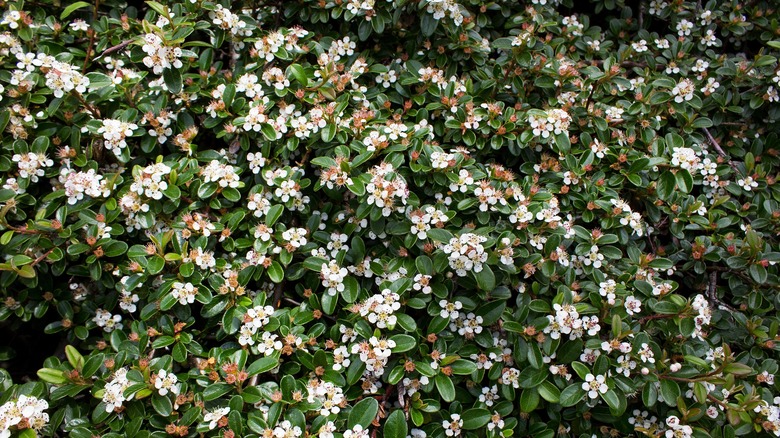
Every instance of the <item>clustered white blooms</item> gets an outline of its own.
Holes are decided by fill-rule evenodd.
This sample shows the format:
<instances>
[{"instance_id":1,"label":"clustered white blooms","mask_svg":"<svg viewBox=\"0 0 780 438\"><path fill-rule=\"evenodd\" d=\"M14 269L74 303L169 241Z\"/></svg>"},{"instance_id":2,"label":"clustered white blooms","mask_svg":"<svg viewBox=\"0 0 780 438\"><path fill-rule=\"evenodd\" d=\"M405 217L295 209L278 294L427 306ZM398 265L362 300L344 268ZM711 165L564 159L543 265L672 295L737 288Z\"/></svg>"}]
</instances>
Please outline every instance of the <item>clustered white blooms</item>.
<instances>
[{"instance_id":1,"label":"clustered white blooms","mask_svg":"<svg viewBox=\"0 0 780 438\"><path fill-rule=\"evenodd\" d=\"M240 179L234 167L229 164L224 164L212 159L206 167L201 168L200 174L203 178L203 183L208 183L212 182L216 183L223 188L237 188L240 184Z\"/></svg>"},{"instance_id":2,"label":"clustered white blooms","mask_svg":"<svg viewBox=\"0 0 780 438\"><path fill-rule=\"evenodd\" d=\"M561 334L568 334L571 340L581 338L585 333L591 336L595 336L601 329L598 316L585 316L581 317L574 306L570 304L564 304L562 305L557 303L553 305L554 315L546 315L549 323L543 330L545 334L549 334L552 339L559 339Z\"/></svg>"},{"instance_id":3,"label":"clustered white blooms","mask_svg":"<svg viewBox=\"0 0 780 438\"><path fill-rule=\"evenodd\" d=\"M440 229L449 219L444 212L441 211L432 206L428 206L423 209L417 209L409 212L409 217L412 224L411 229L411 233L415 235L420 239L427 239L427 233L431 228L432 225Z\"/></svg>"},{"instance_id":4,"label":"clustered white blooms","mask_svg":"<svg viewBox=\"0 0 780 438\"><path fill-rule=\"evenodd\" d=\"M383 163L372 168L370 172L372 179L366 186L366 191L369 195L366 201L368 205L373 205L382 209L383 216L387 217L395 210L403 213L409 194L409 190L406 183L401 176L395 173L393 167L390 163Z\"/></svg>"},{"instance_id":5,"label":"clustered white blooms","mask_svg":"<svg viewBox=\"0 0 780 438\"><path fill-rule=\"evenodd\" d=\"M613 214L620 217L620 221L621 225L627 225L632 229L632 233L640 237L644 235L645 231L644 222L640 213L636 212L633 212L629 204L625 200L619 199L611 199L610 201L614 207Z\"/></svg>"},{"instance_id":6,"label":"clustered white blooms","mask_svg":"<svg viewBox=\"0 0 780 438\"><path fill-rule=\"evenodd\" d=\"M157 374L154 380L154 386L158 391L159 395L164 396L169 392L175 395L178 395L180 391L180 388L178 384L178 379L176 375L172 373L170 373L163 369L161 369Z\"/></svg>"},{"instance_id":7,"label":"clustered white blooms","mask_svg":"<svg viewBox=\"0 0 780 438\"><path fill-rule=\"evenodd\" d=\"M126 138L133 135L133 131L138 129L138 124L126 122L120 120L112 119L102 119L102 126L97 131L98 134L102 134L105 147L117 156L121 154L123 149L127 147Z\"/></svg>"},{"instance_id":8,"label":"clustered white blooms","mask_svg":"<svg viewBox=\"0 0 780 438\"><path fill-rule=\"evenodd\" d=\"M112 412L121 407L126 399L124 392L131 384L131 383L127 376L127 368L120 368L114 372L113 379L107 382L103 392L102 400L105 405L106 412Z\"/></svg>"},{"instance_id":9,"label":"clustered white blooms","mask_svg":"<svg viewBox=\"0 0 780 438\"><path fill-rule=\"evenodd\" d=\"M450 18L456 26L460 26L463 22L464 17L460 9L460 5L453 0L427 0L426 12L433 14L434 19L439 20L446 17Z\"/></svg>"},{"instance_id":10,"label":"clustered white blooms","mask_svg":"<svg viewBox=\"0 0 780 438\"><path fill-rule=\"evenodd\" d=\"M324 416L328 416L332 414L338 414L343 406L346 404L346 399L343 393L343 389L330 382L323 381L319 379L313 379L308 382L307 387L308 392L307 401L310 403L317 401L321 403L320 408L320 415Z\"/></svg>"},{"instance_id":11,"label":"clustered white blooms","mask_svg":"<svg viewBox=\"0 0 780 438\"><path fill-rule=\"evenodd\" d=\"M163 163L158 163L142 168L134 169L134 180L129 189L140 196L142 195L155 200L159 200L163 198L163 193L168 187L168 183L162 179L171 172L171 168Z\"/></svg>"},{"instance_id":12,"label":"clustered white blooms","mask_svg":"<svg viewBox=\"0 0 780 438\"><path fill-rule=\"evenodd\" d=\"M320 276L323 287L325 287L328 294L334 296L341 292L343 292L345 288L344 281L348 273L347 268L342 267L334 260L332 260L327 263L323 263L321 267Z\"/></svg>"},{"instance_id":13,"label":"clustered white blooms","mask_svg":"<svg viewBox=\"0 0 780 438\"><path fill-rule=\"evenodd\" d=\"M144 36L142 49L146 56L142 59L145 66L152 69L155 74L161 75L164 69L180 69L183 65L181 60L182 54L181 48L174 46L168 46L162 38L156 34L152 33L148 33Z\"/></svg>"},{"instance_id":14,"label":"clustered white blooms","mask_svg":"<svg viewBox=\"0 0 780 438\"><path fill-rule=\"evenodd\" d=\"M773 433L780 438L780 397L774 397L773 404L770 404L765 401L761 401L754 409L754 412L758 413L765 418L764 429Z\"/></svg>"},{"instance_id":15,"label":"clustered white blooms","mask_svg":"<svg viewBox=\"0 0 780 438\"><path fill-rule=\"evenodd\" d=\"M21 395L14 401L8 401L0 407L0 437L5 438L10 438L12 430L18 430L31 429L37 432L43 429L49 421L49 415L44 411L49 408L48 401L33 396Z\"/></svg>"},{"instance_id":16,"label":"clustered white blooms","mask_svg":"<svg viewBox=\"0 0 780 438\"><path fill-rule=\"evenodd\" d=\"M666 420L666 424L668 428L665 432L664 436L667 438L691 438L693 435L693 428L688 425L684 425L680 423L680 419L676 416L669 416Z\"/></svg>"},{"instance_id":17,"label":"clustered white blooms","mask_svg":"<svg viewBox=\"0 0 780 438\"><path fill-rule=\"evenodd\" d=\"M43 153L39 153L27 152L29 153L16 154L12 157L12 161L17 163L19 171L19 176L22 178L29 178L31 182L37 182L39 178L45 175L45 168L52 167L55 163Z\"/></svg>"},{"instance_id":18,"label":"clustered white blooms","mask_svg":"<svg viewBox=\"0 0 780 438\"><path fill-rule=\"evenodd\" d=\"M552 109L547 111L544 115L533 113L529 114L528 118L528 122L532 129L534 136L544 139L549 138L551 134L564 134L568 135L568 128L572 120L570 115L564 109Z\"/></svg>"},{"instance_id":19,"label":"clustered white blooms","mask_svg":"<svg viewBox=\"0 0 780 438\"><path fill-rule=\"evenodd\" d=\"M96 314L92 319L98 327L102 327L105 332L111 332L114 330L123 328L122 320L122 316L118 314L111 315L111 312L101 309L97 309Z\"/></svg>"},{"instance_id":20,"label":"clustered white blooms","mask_svg":"<svg viewBox=\"0 0 780 438\"><path fill-rule=\"evenodd\" d=\"M239 331L239 344L244 345L254 345L255 341L255 336L257 332L270 322L270 318L273 314L275 310L272 306L256 306L247 310L242 319L242 325Z\"/></svg>"},{"instance_id":21,"label":"clustered white blooms","mask_svg":"<svg viewBox=\"0 0 780 438\"><path fill-rule=\"evenodd\" d=\"M712 311L708 299L699 293L694 298L691 304L692 308L698 313L694 318L695 327L692 336L699 339L704 340L704 334L703 330L705 326L710 324L712 317Z\"/></svg>"},{"instance_id":22,"label":"clustered white blooms","mask_svg":"<svg viewBox=\"0 0 780 438\"><path fill-rule=\"evenodd\" d=\"M174 298L178 300L179 303L183 305L190 304L194 303L195 297L198 292L198 288L189 282L185 283L179 282L174 282L171 288L171 293Z\"/></svg>"},{"instance_id":23,"label":"clustered white blooms","mask_svg":"<svg viewBox=\"0 0 780 438\"><path fill-rule=\"evenodd\" d=\"M240 18L238 14L232 13L229 9L225 8L220 4L216 4L215 10L209 12L209 16L212 20L212 23L216 25L221 29L229 32L234 37L247 37L252 35L252 30L247 28L247 24ZM244 44L239 44L237 48L242 48Z\"/></svg>"},{"instance_id":24,"label":"clustered white blooms","mask_svg":"<svg viewBox=\"0 0 780 438\"><path fill-rule=\"evenodd\" d=\"M458 237L453 237L448 244L442 246L442 250L448 255L449 265L455 271L458 276L465 276L470 272L480 273L483 269L483 264L487 261L488 255L481 243L487 242L487 238L473 233L465 233Z\"/></svg>"},{"instance_id":25,"label":"clustered white blooms","mask_svg":"<svg viewBox=\"0 0 780 438\"><path fill-rule=\"evenodd\" d=\"M383 289L380 294L375 294L356 307L361 316L367 319L370 323L375 324L378 329L388 328L392 329L397 324L397 316L393 313L401 308L401 306L399 294L391 291L390 289Z\"/></svg>"},{"instance_id":26,"label":"clustered white blooms","mask_svg":"<svg viewBox=\"0 0 780 438\"><path fill-rule=\"evenodd\" d=\"M62 185L68 200L68 204L73 205L84 198L85 195L95 198L106 197L110 196L111 192L107 182L102 175L91 169L85 172L75 170L63 167L60 172L59 181Z\"/></svg>"},{"instance_id":27,"label":"clustered white blooms","mask_svg":"<svg viewBox=\"0 0 780 438\"><path fill-rule=\"evenodd\" d=\"M66 63L58 61L51 57L38 57L35 64L39 65L46 70L46 86L53 90L54 96L60 98L74 90L79 93L86 93L90 83L89 78L82 74L79 67Z\"/></svg>"},{"instance_id":28,"label":"clustered white blooms","mask_svg":"<svg viewBox=\"0 0 780 438\"><path fill-rule=\"evenodd\" d=\"M350 351L352 355L358 355L360 361L366 364L366 368L363 378L379 378L384 374L385 368L390 357L392 349L396 347L395 341L388 339L373 336L367 340L364 340L351 346Z\"/></svg>"}]
</instances>

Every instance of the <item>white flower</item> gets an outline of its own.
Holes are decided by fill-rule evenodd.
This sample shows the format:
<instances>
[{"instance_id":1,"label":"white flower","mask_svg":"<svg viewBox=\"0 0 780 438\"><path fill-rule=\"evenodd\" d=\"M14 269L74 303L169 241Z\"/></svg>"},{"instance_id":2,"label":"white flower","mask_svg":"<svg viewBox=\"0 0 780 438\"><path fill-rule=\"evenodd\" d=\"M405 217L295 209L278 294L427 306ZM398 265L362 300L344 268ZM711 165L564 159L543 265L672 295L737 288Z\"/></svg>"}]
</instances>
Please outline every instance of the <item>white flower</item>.
<instances>
[{"instance_id":1,"label":"white flower","mask_svg":"<svg viewBox=\"0 0 780 438\"><path fill-rule=\"evenodd\" d=\"M230 413L230 407L224 407L222 408L215 408L208 412L204 416L203 421L209 423L209 430L213 430L217 426L219 421Z\"/></svg>"},{"instance_id":2,"label":"white flower","mask_svg":"<svg viewBox=\"0 0 780 438\"><path fill-rule=\"evenodd\" d=\"M463 421L459 414L450 414L450 421L446 420L442 421L442 425L445 430L445 434L449 437L460 436L461 432L461 429L463 425Z\"/></svg>"},{"instance_id":3,"label":"white flower","mask_svg":"<svg viewBox=\"0 0 780 438\"><path fill-rule=\"evenodd\" d=\"M582 383L582 389L587 391L589 398L594 399L598 397L599 393L603 394L607 392L609 388L605 381L605 376L603 375L594 376L594 375L590 373L586 375L585 382Z\"/></svg>"},{"instance_id":4,"label":"white flower","mask_svg":"<svg viewBox=\"0 0 780 438\"><path fill-rule=\"evenodd\" d=\"M175 395L179 394L178 378L175 374L169 373L165 370L160 370L157 374L154 384L156 389L158 389L159 395L164 396L170 392Z\"/></svg>"}]
</instances>

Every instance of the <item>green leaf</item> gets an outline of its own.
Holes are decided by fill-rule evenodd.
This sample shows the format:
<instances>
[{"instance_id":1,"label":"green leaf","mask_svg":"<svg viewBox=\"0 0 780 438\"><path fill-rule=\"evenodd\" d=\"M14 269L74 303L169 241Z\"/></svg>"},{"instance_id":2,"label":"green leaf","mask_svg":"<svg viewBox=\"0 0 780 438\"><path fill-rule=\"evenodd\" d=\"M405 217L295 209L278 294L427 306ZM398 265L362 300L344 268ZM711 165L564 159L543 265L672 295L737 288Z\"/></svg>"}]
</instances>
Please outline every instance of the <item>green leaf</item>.
<instances>
[{"instance_id":1,"label":"green leaf","mask_svg":"<svg viewBox=\"0 0 780 438\"><path fill-rule=\"evenodd\" d=\"M268 275L272 282L277 283L281 283L284 278L284 271L281 265L275 260L273 260L267 270Z\"/></svg>"},{"instance_id":2,"label":"green leaf","mask_svg":"<svg viewBox=\"0 0 780 438\"><path fill-rule=\"evenodd\" d=\"M468 375L477 370L477 365L470 361L462 359L458 359L448 365L452 371L453 374L458 375Z\"/></svg>"},{"instance_id":3,"label":"green leaf","mask_svg":"<svg viewBox=\"0 0 780 438\"><path fill-rule=\"evenodd\" d=\"M612 414L616 416L620 416L626 410L626 405L625 396L620 395L619 396L615 390L610 389L606 392L599 395L606 401L606 402L609 407Z\"/></svg>"},{"instance_id":4,"label":"green leaf","mask_svg":"<svg viewBox=\"0 0 780 438\"><path fill-rule=\"evenodd\" d=\"M581 383L575 383L568 386L561 391L560 398L559 402L562 407L568 407L573 406L581 402L583 398L586 394L586 391L581 388Z\"/></svg>"},{"instance_id":5,"label":"green leaf","mask_svg":"<svg viewBox=\"0 0 780 438\"><path fill-rule=\"evenodd\" d=\"M408 428L405 416L404 411L399 409L396 409L390 414L385 422L383 433L383 438L407 438Z\"/></svg>"},{"instance_id":6,"label":"green leaf","mask_svg":"<svg viewBox=\"0 0 780 438\"><path fill-rule=\"evenodd\" d=\"M165 265L165 259L158 255L154 255L148 259L148 263L146 268L146 272L150 275L155 275L160 273L163 269Z\"/></svg>"},{"instance_id":7,"label":"green leaf","mask_svg":"<svg viewBox=\"0 0 780 438\"><path fill-rule=\"evenodd\" d=\"M463 420L463 424L462 428L466 430L475 430L484 427L490 420L492 415L491 412L486 409L478 408L474 408L464 411L461 415L461 419Z\"/></svg>"},{"instance_id":8,"label":"green leaf","mask_svg":"<svg viewBox=\"0 0 780 438\"><path fill-rule=\"evenodd\" d=\"M70 345L66 345L65 349L65 353L69 363L76 371L81 371L84 363L84 359L80 352L74 347Z\"/></svg>"},{"instance_id":9,"label":"green leaf","mask_svg":"<svg viewBox=\"0 0 780 438\"><path fill-rule=\"evenodd\" d=\"M657 183L656 189L659 197L663 200L667 200L671 197L675 190L677 182L675 175L669 171L665 171L660 177Z\"/></svg>"},{"instance_id":10,"label":"green leaf","mask_svg":"<svg viewBox=\"0 0 780 438\"><path fill-rule=\"evenodd\" d=\"M284 206L281 204L275 204L270 207L268 212L266 216L266 225L269 227L273 226L279 218L284 210Z\"/></svg>"},{"instance_id":11,"label":"green leaf","mask_svg":"<svg viewBox=\"0 0 780 438\"><path fill-rule=\"evenodd\" d=\"M171 401L168 396L161 396L157 393L153 393L151 400L154 410L161 416L167 417L172 414L173 406Z\"/></svg>"},{"instance_id":12,"label":"green leaf","mask_svg":"<svg viewBox=\"0 0 780 438\"><path fill-rule=\"evenodd\" d=\"M487 264L483 264L483 267L481 271L475 274L475 278L480 289L487 291L492 291L495 287L495 276L492 270Z\"/></svg>"},{"instance_id":13,"label":"green leaf","mask_svg":"<svg viewBox=\"0 0 780 438\"><path fill-rule=\"evenodd\" d=\"M676 406L677 402L677 397L679 397L681 392L679 385L674 381L666 379L660 381L660 393L663 398L665 403L670 406Z\"/></svg>"},{"instance_id":14,"label":"green leaf","mask_svg":"<svg viewBox=\"0 0 780 438\"><path fill-rule=\"evenodd\" d=\"M675 175L677 182L677 187L685 193L690 193L693 187L693 179L691 175L688 171L684 169L679 169Z\"/></svg>"},{"instance_id":15,"label":"green leaf","mask_svg":"<svg viewBox=\"0 0 780 438\"><path fill-rule=\"evenodd\" d=\"M452 381L449 377L441 373L436 375L435 380L435 385L439 393L444 401L449 402L454 401L456 393L454 385Z\"/></svg>"},{"instance_id":16,"label":"green leaf","mask_svg":"<svg viewBox=\"0 0 780 438\"><path fill-rule=\"evenodd\" d=\"M272 356L268 356L256 360L248 367L246 371L250 377L254 375L263 373L271 370L278 366L279 362L278 358Z\"/></svg>"},{"instance_id":17,"label":"green leaf","mask_svg":"<svg viewBox=\"0 0 780 438\"><path fill-rule=\"evenodd\" d=\"M416 346L416 342L415 338L409 335L403 334L397 334L390 337L390 340L394 341L396 345L390 350L394 353L399 353L406 352L412 350Z\"/></svg>"},{"instance_id":18,"label":"green leaf","mask_svg":"<svg viewBox=\"0 0 780 438\"><path fill-rule=\"evenodd\" d=\"M526 389L522 391L520 398L520 408L521 412L529 413L534 411L537 407L539 405L540 399L539 393L534 389Z\"/></svg>"},{"instance_id":19,"label":"green leaf","mask_svg":"<svg viewBox=\"0 0 780 438\"><path fill-rule=\"evenodd\" d=\"M338 303L338 295L331 295L326 292L322 297L322 309L326 314L330 315L334 313Z\"/></svg>"},{"instance_id":20,"label":"green leaf","mask_svg":"<svg viewBox=\"0 0 780 438\"><path fill-rule=\"evenodd\" d=\"M64 9L60 16L60 20L63 20L69 16L75 11L79 9L92 6L90 4L84 1L80 1L71 4Z\"/></svg>"},{"instance_id":21,"label":"green leaf","mask_svg":"<svg viewBox=\"0 0 780 438\"><path fill-rule=\"evenodd\" d=\"M357 402L350 412L348 418L347 427L350 429L357 425L361 425L366 430L376 417L379 407L377 400L371 397L369 397Z\"/></svg>"},{"instance_id":22,"label":"green leaf","mask_svg":"<svg viewBox=\"0 0 780 438\"><path fill-rule=\"evenodd\" d=\"M61 370L50 368L43 368L39 370L38 369L37 374L40 379L48 383L59 385L66 383L68 380L65 376L63 371Z\"/></svg>"},{"instance_id":23,"label":"green leaf","mask_svg":"<svg viewBox=\"0 0 780 438\"><path fill-rule=\"evenodd\" d=\"M360 289L357 279L351 276L348 276L343 279L344 289L341 293L342 296L347 303L354 303L357 299L359 295Z\"/></svg>"},{"instance_id":24,"label":"green leaf","mask_svg":"<svg viewBox=\"0 0 780 438\"><path fill-rule=\"evenodd\" d=\"M181 74L178 69L172 68L167 68L163 70L163 78L166 86L171 93L176 94L180 93L182 89L182 78Z\"/></svg>"},{"instance_id":25,"label":"green leaf","mask_svg":"<svg viewBox=\"0 0 780 438\"><path fill-rule=\"evenodd\" d=\"M212 383L203 390L203 397L204 401L211 401L223 396L233 390L233 386L223 383Z\"/></svg>"},{"instance_id":26,"label":"green leaf","mask_svg":"<svg viewBox=\"0 0 780 438\"><path fill-rule=\"evenodd\" d=\"M561 394L561 391L551 382L546 380L540 385L536 388L542 398L547 401L551 403L559 403Z\"/></svg>"}]
</instances>

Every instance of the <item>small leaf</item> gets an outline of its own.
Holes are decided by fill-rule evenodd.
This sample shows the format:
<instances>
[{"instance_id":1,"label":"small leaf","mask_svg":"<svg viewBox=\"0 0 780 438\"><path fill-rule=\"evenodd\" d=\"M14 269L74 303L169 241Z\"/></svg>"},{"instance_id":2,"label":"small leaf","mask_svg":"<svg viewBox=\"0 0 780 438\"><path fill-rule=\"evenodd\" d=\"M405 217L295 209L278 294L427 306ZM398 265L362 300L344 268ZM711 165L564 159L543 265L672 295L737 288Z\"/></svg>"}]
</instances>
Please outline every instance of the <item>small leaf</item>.
<instances>
[{"instance_id":1,"label":"small leaf","mask_svg":"<svg viewBox=\"0 0 780 438\"><path fill-rule=\"evenodd\" d=\"M394 353L399 353L409 351L413 349L416 345L416 341L414 337L404 334L396 334L389 339L397 344L390 350Z\"/></svg>"},{"instance_id":2,"label":"small leaf","mask_svg":"<svg viewBox=\"0 0 780 438\"><path fill-rule=\"evenodd\" d=\"M366 430L376 417L379 407L377 400L371 397L368 397L355 404L349 414L347 426L350 429L357 425L361 425Z\"/></svg>"},{"instance_id":3,"label":"small leaf","mask_svg":"<svg viewBox=\"0 0 780 438\"><path fill-rule=\"evenodd\" d=\"M163 70L163 78L166 86L171 93L176 94L180 93L182 89L182 78L181 74L178 69L174 68L167 68Z\"/></svg>"},{"instance_id":4,"label":"small leaf","mask_svg":"<svg viewBox=\"0 0 780 438\"><path fill-rule=\"evenodd\" d=\"M449 402L453 401L455 398L455 394L456 394L454 385L452 381L447 375L441 374L436 375L435 382L436 387L443 400Z\"/></svg>"},{"instance_id":5,"label":"small leaf","mask_svg":"<svg viewBox=\"0 0 780 438\"><path fill-rule=\"evenodd\" d=\"M90 4L84 1L80 1L71 4L64 9L60 16L60 20L63 20L73 13L75 11L79 9L92 6Z\"/></svg>"},{"instance_id":6,"label":"small leaf","mask_svg":"<svg viewBox=\"0 0 780 438\"><path fill-rule=\"evenodd\" d=\"M403 410L397 409L392 412L388 417L385 423L383 434L383 438L407 438L408 427Z\"/></svg>"},{"instance_id":7,"label":"small leaf","mask_svg":"<svg viewBox=\"0 0 780 438\"><path fill-rule=\"evenodd\" d=\"M490 420L492 415L491 412L486 409L478 408L474 408L466 410L462 413L461 418L463 420L463 424L462 428L466 430L475 430L484 427Z\"/></svg>"}]
</instances>

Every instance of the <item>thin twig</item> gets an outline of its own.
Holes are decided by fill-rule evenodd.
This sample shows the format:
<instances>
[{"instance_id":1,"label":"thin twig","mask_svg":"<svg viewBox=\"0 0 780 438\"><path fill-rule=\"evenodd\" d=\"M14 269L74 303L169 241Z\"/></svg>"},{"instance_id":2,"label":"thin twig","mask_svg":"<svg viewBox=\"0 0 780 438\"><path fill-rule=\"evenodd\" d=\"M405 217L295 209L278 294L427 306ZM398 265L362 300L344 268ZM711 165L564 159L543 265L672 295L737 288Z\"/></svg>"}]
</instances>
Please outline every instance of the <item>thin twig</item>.
<instances>
[{"instance_id":1,"label":"thin twig","mask_svg":"<svg viewBox=\"0 0 780 438\"><path fill-rule=\"evenodd\" d=\"M702 128L706 135L710 143L716 150L719 156L725 159L728 159L728 163L732 168L733 170L737 171L737 167L727 156L725 152L717 141L712 135L709 130L705 127L706 128Z\"/></svg>"},{"instance_id":2,"label":"thin twig","mask_svg":"<svg viewBox=\"0 0 780 438\"><path fill-rule=\"evenodd\" d=\"M89 44L88 44L84 62L82 69L82 73L86 73L89 63L95 41L96 33L97 33L94 28L90 27L88 31L89 35ZM92 26L98 21L98 12L100 0L95 0L95 2L92 19Z\"/></svg>"},{"instance_id":3,"label":"thin twig","mask_svg":"<svg viewBox=\"0 0 780 438\"><path fill-rule=\"evenodd\" d=\"M736 309L717 298L717 271L711 271L709 277L709 282L707 290L709 300L713 304L717 305L718 308L722 310L727 310L732 312L736 312Z\"/></svg>"},{"instance_id":4,"label":"thin twig","mask_svg":"<svg viewBox=\"0 0 780 438\"><path fill-rule=\"evenodd\" d=\"M104 50L100 55L93 59L94 62L110 54L121 50L125 48L135 40L126 40L116 45L111 47Z\"/></svg>"},{"instance_id":5,"label":"thin twig","mask_svg":"<svg viewBox=\"0 0 780 438\"><path fill-rule=\"evenodd\" d=\"M37 265L44 259L54 251L57 247L55 246L50 249L40 256L35 259L29 266L33 267Z\"/></svg>"},{"instance_id":6,"label":"thin twig","mask_svg":"<svg viewBox=\"0 0 780 438\"><path fill-rule=\"evenodd\" d=\"M281 301L283 293L284 283L285 282L280 282L275 285L274 289L274 293L272 302L275 307L277 308L281 307Z\"/></svg>"},{"instance_id":7,"label":"thin twig","mask_svg":"<svg viewBox=\"0 0 780 438\"><path fill-rule=\"evenodd\" d=\"M666 319L673 318L678 316L680 315L674 314L652 314L654 315L649 315L641 318L637 321L640 325L646 323L647 321L661 319Z\"/></svg>"}]
</instances>

